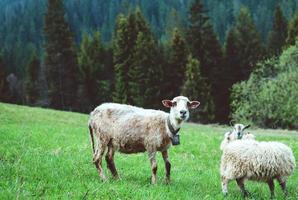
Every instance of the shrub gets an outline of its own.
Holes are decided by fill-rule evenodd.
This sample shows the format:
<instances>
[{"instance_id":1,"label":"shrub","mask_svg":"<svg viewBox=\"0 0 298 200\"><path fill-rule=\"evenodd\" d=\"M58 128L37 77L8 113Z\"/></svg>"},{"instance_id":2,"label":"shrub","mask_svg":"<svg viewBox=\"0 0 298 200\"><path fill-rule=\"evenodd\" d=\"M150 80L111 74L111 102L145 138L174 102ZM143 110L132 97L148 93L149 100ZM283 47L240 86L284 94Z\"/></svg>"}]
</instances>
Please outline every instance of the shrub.
<instances>
[{"instance_id":1,"label":"shrub","mask_svg":"<svg viewBox=\"0 0 298 200\"><path fill-rule=\"evenodd\" d=\"M237 121L252 123L259 126L264 127L277 128L275 127L288 128L298 128L298 103L297 105L298 93L298 43L294 45L283 51L280 57L269 59L258 64L255 71L253 71L248 80L236 84L232 86L231 100L232 118Z\"/></svg>"}]
</instances>

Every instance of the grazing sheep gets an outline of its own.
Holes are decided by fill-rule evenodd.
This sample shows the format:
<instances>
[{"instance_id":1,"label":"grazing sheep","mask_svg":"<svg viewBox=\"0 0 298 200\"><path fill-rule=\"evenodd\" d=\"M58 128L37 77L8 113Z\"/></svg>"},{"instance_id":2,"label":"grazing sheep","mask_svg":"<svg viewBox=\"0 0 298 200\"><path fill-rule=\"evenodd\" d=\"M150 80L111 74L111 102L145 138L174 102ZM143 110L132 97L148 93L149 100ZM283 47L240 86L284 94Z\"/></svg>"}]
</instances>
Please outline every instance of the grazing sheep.
<instances>
[{"instance_id":1,"label":"grazing sheep","mask_svg":"<svg viewBox=\"0 0 298 200\"><path fill-rule=\"evenodd\" d=\"M232 141L242 139L250 139L255 140L255 136L253 134L246 132L243 131L251 126L250 125L246 125L246 126L242 124L236 124L233 126L233 130L225 133L224 139L221 144L220 147L221 150L223 150L223 146L224 146Z\"/></svg>"},{"instance_id":2,"label":"grazing sheep","mask_svg":"<svg viewBox=\"0 0 298 200\"><path fill-rule=\"evenodd\" d=\"M105 103L99 106L90 114L89 127L91 137L93 153L93 160L100 176L104 181L105 177L102 168L102 157L107 147L106 162L114 178L118 178L118 174L114 162L114 154L116 150L128 154L148 151L148 153L151 166L152 176L151 180L152 184L156 183L157 162L155 158L157 151L161 152L165 163L166 173L166 181L170 182L170 171L171 165L168 159L168 148L172 145L179 144L179 138L177 134L183 122L187 121L189 117L189 108L194 109L198 107L200 103L197 101L190 101L187 97L179 96L171 100L163 100L162 102L165 107L170 108L170 114L157 110L145 109L132 106L113 103Z\"/></svg>"},{"instance_id":3,"label":"grazing sheep","mask_svg":"<svg viewBox=\"0 0 298 200\"><path fill-rule=\"evenodd\" d=\"M223 153L221 159L220 171L222 184L222 191L225 196L228 192L228 182L235 179L244 196L248 196L248 193L244 186L244 181L247 180L262 181L267 183L271 192L271 197L274 197L274 179L277 179L285 195L287 195L286 182L288 178L294 170L295 166L295 159L291 149L287 146L278 142L260 142L253 140L237 140L222 144Z\"/></svg>"}]
</instances>

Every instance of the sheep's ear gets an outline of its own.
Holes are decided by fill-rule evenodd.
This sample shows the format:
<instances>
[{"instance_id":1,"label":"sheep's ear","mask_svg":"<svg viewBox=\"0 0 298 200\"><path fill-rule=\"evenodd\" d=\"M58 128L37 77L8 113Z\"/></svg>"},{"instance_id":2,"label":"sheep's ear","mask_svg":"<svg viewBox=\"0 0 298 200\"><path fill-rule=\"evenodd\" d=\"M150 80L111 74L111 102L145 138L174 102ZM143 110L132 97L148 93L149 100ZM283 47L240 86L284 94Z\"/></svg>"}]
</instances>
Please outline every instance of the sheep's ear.
<instances>
[{"instance_id":1,"label":"sheep's ear","mask_svg":"<svg viewBox=\"0 0 298 200\"><path fill-rule=\"evenodd\" d=\"M193 109L197 108L200 104L200 102L198 101L193 101L189 102L189 108Z\"/></svg>"},{"instance_id":2,"label":"sheep's ear","mask_svg":"<svg viewBox=\"0 0 298 200\"><path fill-rule=\"evenodd\" d=\"M229 126L234 127L234 123L231 119L230 124L231 125Z\"/></svg>"},{"instance_id":3,"label":"sheep's ear","mask_svg":"<svg viewBox=\"0 0 298 200\"><path fill-rule=\"evenodd\" d=\"M170 100L162 100L162 103L165 107L170 108L173 106L173 102Z\"/></svg>"}]
</instances>

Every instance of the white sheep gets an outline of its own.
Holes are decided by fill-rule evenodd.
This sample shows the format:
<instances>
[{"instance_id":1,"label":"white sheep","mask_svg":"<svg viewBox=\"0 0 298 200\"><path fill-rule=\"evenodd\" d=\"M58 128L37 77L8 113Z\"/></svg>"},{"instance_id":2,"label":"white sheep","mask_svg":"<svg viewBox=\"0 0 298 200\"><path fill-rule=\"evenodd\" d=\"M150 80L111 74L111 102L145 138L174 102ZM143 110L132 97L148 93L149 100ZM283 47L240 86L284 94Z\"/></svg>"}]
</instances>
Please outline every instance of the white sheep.
<instances>
[{"instance_id":1,"label":"white sheep","mask_svg":"<svg viewBox=\"0 0 298 200\"><path fill-rule=\"evenodd\" d=\"M241 190L245 197L248 193L244 186L244 182L246 179L250 180L266 182L269 186L272 198L274 195L274 184L273 180L277 179L285 195L287 195L286 184L287 179L293 172L295 168L295 159L291 149L284 144L277 142L260 142L253 140L245 140L236 140L222 144L223 153L221 159L220 171L222 184L222 191L225 196L228 192L228 183L232 180L236 180L237 184Z\"/></svg>"},{"instance_id":2,"label":"white sheep","mask_svg":"<svg viewBox=\"0 0 298 200\"><path fill-rule=\"evenodd\" d=\"M96 167L101 178L106 179L102 169L101 161L106 148L108 148L106 156L107 165L111 172L114 178L118 178L118 174L114 162L114 153L118 150L123 153L135 153L147 151L149 156L151 166L152 176L151 180L152 184L156 184L156 179L157 165L155 157L157 151L162 152L163 159L165 163L166 173L166 181L170 182L170 171L171 165L168 159L168 148L172 145L179 144L179 138L177 134L183 122L187 121L189 117L189 108L194 109L198 107L200 103L197 101L189 101L188 97L180 96L175 98L172 100L163 100L162 102L165 107L170 108L170 114L157 110L145 109L128 105L112 103L105 103L99 106L90 114L89 127L91 137L93 153L93 160Z\"/></svg>"}]
</instances>

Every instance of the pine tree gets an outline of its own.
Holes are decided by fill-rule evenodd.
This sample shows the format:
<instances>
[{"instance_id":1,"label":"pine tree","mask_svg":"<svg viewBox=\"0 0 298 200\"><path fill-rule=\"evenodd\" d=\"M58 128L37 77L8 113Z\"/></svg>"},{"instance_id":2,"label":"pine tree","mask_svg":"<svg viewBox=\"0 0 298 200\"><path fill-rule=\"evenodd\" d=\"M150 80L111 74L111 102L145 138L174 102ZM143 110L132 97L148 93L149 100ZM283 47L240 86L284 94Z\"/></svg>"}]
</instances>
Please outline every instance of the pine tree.
<instances>
[{"instance_id":1,"label":"pine tree","mask_svg":"<svg viewBox=\"0 0 298 200\"><path fill-rule=\"evenodd\" d=\"M273 29L269 34L268 51L270 54L271 55L278 55L281 53L282 49L282 48L285 44L286 39L287 35L287 21L285 17L284 17L281 9L279 5L278 5L275 10L273 25Z\"/></svg>"},{"instance_id":2,"label":"pine tree","mask_svg":"<svg viewBox=\"0 0 298 200\"><path fill-rule=\"evenodd\" d=\"M0 101L6 102L8 99L8 87L6 79L5 67L4 62L3 56L0 53Z\"/></svg>"},{"instance_id":3,"label":"pine tree","mask_svg":"<svg viewBox=\"0 0 298 200\"><path fill-rule=\"evenodd\" d=\"M134 50L132 55L133 61L132 65L130 66L128 74L129 78L129 93L131 96L131 104L147 107L155 107L157 104L157 99L159 94L160 71L160 65L156 62L157 54L157 44L151 31L149 26L146 22L139 9L136 9L135 14L135 30L137 30L137 38L135 42Z\"/></svg>"},{"instance_id":4,"label":"pine tree","mask_svg":"<svg viewBox=\"0 0 298 200\"><path fill-rule=\"evenodd\" d=\"M157 51L157 44L150 29L141 13L139 9L136 9L136 11L129 14L127 18L122 15L118 17L116 28L116 32L114 40L113 52L114 52L115 85L115 89L113 97L113 100L117 102L137 105L142 106L151 106L156 104L157 100L157 95L160 93L157 86L160 80L160 66L156 63Z\"/></svg>"},{"instance_id":5,"label":"pine tree","mask_svg":"<svg viewBox=\"0 0 298 200\"><path fill-rule=\"evenodd\" d=\"M261 42L259 34L255 26L250 13L246 7L242 7L237 18L235 27L231 28L227 38L229 40L226 44L226 59L227 59L226 63L234 65L228 67L232 68L230 76L233 78L232 83L247 79L252 71L256 63L262 58L264 54L264 50Z\"/></svg>"},{"instance_id":6,"label":"pine tree","mask_svg":"<svg viewBox=\"0 0 298 200\"><path fill-rule=\"evenodd\" d=\"M225 71L222 75L226 78L225 79L224 83L227 84L227 88L229 88L234 84L236 80L235 80L239 69L238 67L240 62L241 62L238 50L239 39L237 33L237 31L235 27L232 27L228 32L225 43L225 53L224 57L225 63Z\"/></svg>"},{"instance_id":7,"label":"pine tree","mask_svg":"<svg viewBox=\"0 0 298 200\"><path fill-rule=\"evenodd\" d=\"M186 42L185 42L177 28L175 28L172 34L172 37L169 51L170 51L168 68L167 69L165 74L166 76L165 84L166 89L168 92L167 96L170 98L180 95L183 82L185 78L185 72L187 60L188 52L186 45Z\"/></svg>"},{"instance_id":8,"label":"pine tree","mask_svg":"<svg viewBox=\"0 0 298 200\"><path fill-rule=\"evenodd\" d=\"M191 56L189 56L186 68L185 77L186 77L185 82L182 88L182 95L186 96L191 99L196 99L200 101L201 103L200 108L194 111L193 111L191 119L194 121L198 122L205 123L212 121L214 118L214 105L212 97L210 92L211 90L210 85L207 83L206 78L203 77L200 70L200 62L196 59Z\"/></svg>"},{"instance_id":9,"label":"pine tree","mask_svg":"<svg viewBox=\"0 0 298 200\"><path fill-rule=\"evenodd\" d=\"M203 44L203 34L204 30L206 30L207 23L209 19L201 1L202 0L195 0L192 4L190 8L189 15L189 25L187 33L188 44L190 45L190 49L193 56L201 61L201 63L204 63L204 59L203 59L205 54Z\"/></svg>"},{"instance_id":10,"label":"pine tree","mask_svg":"<svg viewBox=\"0 0 298 200\"><path fill-rule=\"evenodd\" d=\"M48 85L48 94L51 107L59 109L65 109L70 110L75 108L76 101L77 85L77 80L76 76L77 70L76 54L73 42L73 38L69 26L64 17L65 13L63 5L62 0L48 0L47 11L45 17L45 26L44 30L45 40L45 60L46 74Z\"/></svg>"},{"instance_id":11,"label":"pine tree","mask_svg":"<svg viewBox=\"0 0 298 200\"><path fill-rule=\"evenodd\" d=\"M110 82L107 78L106 71L106 66L104 62L105 58L104 59L105 54L104 49L101 43L100 34L99 32L94 32L92 38L86 33L83 34L83 37L78 55L78 59L79 75L78 73L79 83L78 97L80 104L80 110L85 112L89 112L97 105L110 100Z\"/></svg>"},{"instance_id":12,"label":"pine tree","mask_svg":"<svg viewBox=\"0 0 298 200\"><path fill-rule=\"evenodd\" d=\"M207 78L207 82L211 85L211 95L214 100L217 113L223 107L221 101L221 97L218 91L226 89L222 88L221 73L224 69L223 68L223 53L219 41L207 14L207 11L205 10L201 0L195 0L190 9L189 25L188 30L188 43L190 47L191 52L194 57L200 61L201 67L201 72L203 76ZM216 114L216 118L219 118L218 114Z\"/></svg>"},{"instance_id":13,"label":"pine tree","mask_svg":"<svg viewBox=\"0 0 298 200\"><path fill-rule=\"evenodd\" d=\"M128 103L128 76L127 74L132 61L131 60L131 56L132 46L128 39L130 39L128 29L128 21L126 17L122 15L121 15L117 17L115 36L113 40L113 56L115 76L115 87L113 95L113 100L114 102L123 103Z\"/></svg>"},{"instance_id":14,"label":"pine tree","mask_svg":"<svg viewBox=\"0 0 298 200\"><path fill-rule=\"evenodd\" d=\"M296 40L298 36L298 12L296 12L296 13L289 23L288 28L288 33L286 41L287 46L288 45L294 45Z\"/></svg>"},{"instance_id":15,"label":"pine tree","mask_svg":"<svg viewBox=\"0 0 298 200\"><path fill-rule=\"evenodd\" d=\"M222 61L222 52L220 44L211 24L206 10L205 11L201 0L195 0L191 6L189 14L190 14L188 31L187 36L188 34L188 42L192 55L200 61L202 68L201 70L203 75L210 79L214 76L214 72L216 72Z\"/></svg>"},{"instance_id":16,"label":"pine tree","mask_svg":"<svg viewBox=\"0 0 298 200\"><path fill-rule=\"evenodd\" d=\"M39 98L39 81L40 65L40 61L37 56L35 52L36 51L34 51L31 56L31 58L28 63L26 69L25 89L26 102L30 105L34 105Z\"/></svg>"}]
</instances>

